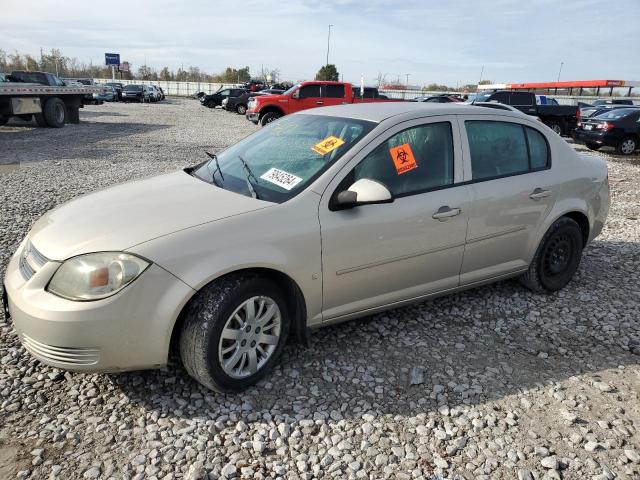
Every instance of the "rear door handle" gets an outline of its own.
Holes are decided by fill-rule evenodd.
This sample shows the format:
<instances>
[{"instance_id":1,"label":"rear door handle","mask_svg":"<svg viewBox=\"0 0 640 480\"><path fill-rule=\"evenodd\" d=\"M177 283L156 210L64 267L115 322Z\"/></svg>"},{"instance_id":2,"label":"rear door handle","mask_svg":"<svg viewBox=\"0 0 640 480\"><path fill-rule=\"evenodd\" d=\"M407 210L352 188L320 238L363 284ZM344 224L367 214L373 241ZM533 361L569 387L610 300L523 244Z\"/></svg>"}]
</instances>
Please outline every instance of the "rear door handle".
<instances>
[{"instance_id":1,"label":"rear door handle","mask_svg":"<svg viewBox=\"0 0 640 480\"><path fill-rule=\"evenodd\" d=\"M322 105L323 103L323 101L316 101L315 103L318 105Z\"/></svg>"},{"instance_id":2,"label":"rear door handle","mask_svg":"<svg viewBox=\"0 0 640 480\"><path fill-rule=\"evenodd\" d=\"M550 196L553 193L549 190L545 190L541 188L536 188L529 196L529 198L536 200Z\"/></svg>"},{"instance_id":3,"label":"rear door handle","mask_svg":"<svg viewBox=\"0 0 640 480\"><path fill-rule=\"evenodd\" d=\"M449 218L459 215L463 211L459 208L453 208L453 209L448 206L441 206L432 216L433 219L437 219L441 221L444 221Z\"/></svg>"}]
</instances>

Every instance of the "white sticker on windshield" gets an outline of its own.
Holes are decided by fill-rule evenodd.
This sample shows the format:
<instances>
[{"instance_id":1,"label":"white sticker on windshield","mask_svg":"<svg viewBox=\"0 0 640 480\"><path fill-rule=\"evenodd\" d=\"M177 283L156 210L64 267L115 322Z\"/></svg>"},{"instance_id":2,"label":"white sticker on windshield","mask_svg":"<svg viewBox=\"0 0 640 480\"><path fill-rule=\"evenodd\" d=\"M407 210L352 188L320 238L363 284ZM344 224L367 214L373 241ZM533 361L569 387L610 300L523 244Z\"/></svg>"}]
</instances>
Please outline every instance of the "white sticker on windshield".
<instances>
[{"instance_id":1,"label":"white sticker on windshield","mask_svg":"<svg viewBox=\"0 0 640 480\"><path fill-rule=\"evenodd\" d=\"M277 185L287 190L290 190L303 180L303 179L294 175L279 169L275 168L271 168L260 177L261 178Z\"/></svg>"}]
</instances>

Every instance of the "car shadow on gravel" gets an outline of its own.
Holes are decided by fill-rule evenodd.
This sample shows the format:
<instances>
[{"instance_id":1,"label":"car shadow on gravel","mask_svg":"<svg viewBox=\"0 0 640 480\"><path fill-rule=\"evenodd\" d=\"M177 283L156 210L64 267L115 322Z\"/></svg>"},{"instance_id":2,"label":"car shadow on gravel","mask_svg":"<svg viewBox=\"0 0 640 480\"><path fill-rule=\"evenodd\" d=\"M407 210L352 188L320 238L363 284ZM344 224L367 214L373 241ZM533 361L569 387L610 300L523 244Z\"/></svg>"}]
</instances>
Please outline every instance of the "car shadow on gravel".
<instances>
[{"instance_id":1,"label":"car shadow on gravel","mask_svg":"<svg viewBox=\"0 0 640 480\"><path fill-rule=\"evenodd\" d=\"M640 257L639 244L628 242L596 242L586 250L581 267L573 282L563 291L550 295L532 294L513 279L312 332L310 349L289 344L279 366L255 387L237 395L213 393L192 380L176 359L166 369L117 375L111 379L131 400L149 409L162 411L182 418L215 417L217 411L234 404L249 412L262 413L277 411L301 418L355 418L370 410L383 414L408 416L436 410L443 405L475 405L583 374L597 375L604 370L640 363L640 357L628 351L637 343L640 349L640 324L609 313L624 302L640 303L640 295L635 287L639 278L635 265ZM338 415L330 413L342 404Z\"/></svg>"}]
</instances>

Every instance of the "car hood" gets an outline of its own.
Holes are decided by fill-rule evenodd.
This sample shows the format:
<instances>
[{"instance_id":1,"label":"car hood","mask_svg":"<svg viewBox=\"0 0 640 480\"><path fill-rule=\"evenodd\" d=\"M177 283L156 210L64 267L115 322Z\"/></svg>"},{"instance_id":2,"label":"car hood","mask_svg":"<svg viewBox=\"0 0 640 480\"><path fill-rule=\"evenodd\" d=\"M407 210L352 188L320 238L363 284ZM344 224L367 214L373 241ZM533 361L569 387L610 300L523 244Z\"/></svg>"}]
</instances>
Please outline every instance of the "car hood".
<instances>
[{"instance_id":1,"label":"car hood","mask_svg":"<svg viewBox=\"0 0 640 480\"><path fill-rule=\"evenodd\" d=\"M37 221L29 235L30 240L37 250L51 260L63 260L79 254L102 251L121 251L143 242L198 225L268 207L273 204L222 189L193 177L185 172L181 171L126 183L80 197L51 210Z\"/></svg>"}]
</instances>

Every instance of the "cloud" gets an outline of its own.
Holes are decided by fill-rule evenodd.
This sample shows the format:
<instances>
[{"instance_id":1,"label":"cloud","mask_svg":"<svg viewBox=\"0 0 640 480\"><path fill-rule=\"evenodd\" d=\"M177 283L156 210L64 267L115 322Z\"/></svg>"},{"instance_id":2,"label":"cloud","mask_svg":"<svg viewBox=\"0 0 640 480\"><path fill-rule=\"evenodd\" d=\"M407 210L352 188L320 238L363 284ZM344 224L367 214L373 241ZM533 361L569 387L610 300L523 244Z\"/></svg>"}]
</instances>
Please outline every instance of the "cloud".
<instances>
[{"instance_id":1,"label":"cloud","mask_svg":"<svg viewBox=\"0 0 640 480\"><path fill-rule=\"evenodd\" d=\"M361 72L369 82L381 72L392 78L410 73L411 83L476 83L484 64L484 77L496 81L527 81L555 79L560 62L564 62L563 79L607 78L636 79L640 50L635 47L640 36L640 25L636 22L619 22L620 18L640 18L640 1L620 0L603 10L600 2L589 0L569 0L559 3L554 0L497 0L474 7L462 0L443 2L409 0L401 3L382 0L355 1L351 0L295 0L265 3L252 0L236 3L197 0L184 3L166 0L127 2L119 0L104 2L33 0L4 0L0 22L0 48L37 54L40 49L61 48L65 54L85 61L102 62L105 51L116 51L136 67L145 62L158 69L166 65L173 69L193 65L210 72L218 72L229 66L250 66L255 73L263 65L278 69L290 80L312 78L326 58L327 25L332 24L330 62L336 64L346 80L359 82ZM621 48L611 48L612 37Z\"/></svg>"}]
</instances>

